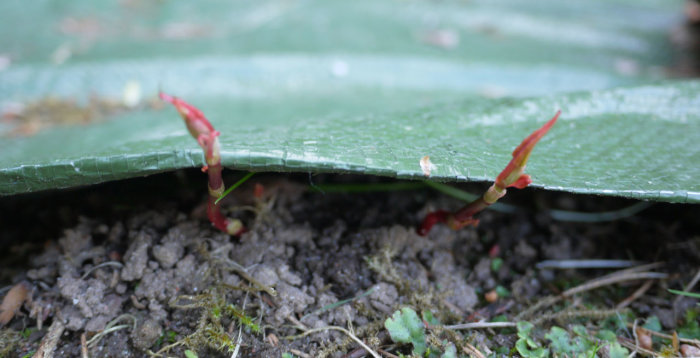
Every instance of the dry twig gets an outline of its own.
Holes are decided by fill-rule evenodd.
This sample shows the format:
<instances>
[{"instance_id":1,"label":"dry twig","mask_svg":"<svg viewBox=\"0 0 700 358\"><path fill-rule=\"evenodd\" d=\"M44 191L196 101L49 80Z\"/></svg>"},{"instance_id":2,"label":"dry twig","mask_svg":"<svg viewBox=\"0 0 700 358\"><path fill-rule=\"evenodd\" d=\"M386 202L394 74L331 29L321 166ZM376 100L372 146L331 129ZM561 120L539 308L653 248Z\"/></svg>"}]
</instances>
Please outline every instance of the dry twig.
<instances>
[{"instance_id":1,"label":"dry twig","mask_svg":"<svg viewBox=\"0 0 700 358\"><path fill-rule=\"evenodd\" d=\"M484 354L480 352L477 348L472 345L468 343L465 343L465 346L462 347L463 352L467 354L471 357L481 358L485 358Z\"/></svg>"},{"instance_id":2,"label":"dry twig","mask_svg":"<svg viewBox=\"0 0 700 358\"><path fill-rule=\"evenodd\" d=\"M693 344L699 346L700 346L700 340L678 337L678 341L682 343ZM659 337L666 339L673 340L673 336L659 332L648 330L651 335ZM627 326L634 329L636 328L635 324L631 323L628 323Z\"/></svg>"},{"instance_id":3,"label":"dry twig","mask_svg":"<svg viewBox=\"0 0 700 358\"><path fill-rule=\"evenodd\" d=\"M86 334L83 332L80 337L81 345L81 358L89 358L88 352L88 348L87 343Z\"/></svg>"},{"instance_id":4,"label":"dry twig","mask_svg":"<svg viewBox=\"0 0 700 358\"><path fill-rule=\"evenodd\" d=\"M58 342L65 328L63 324L60 319L55 318L52 323L48 330L47 334L43 338L37 351L32 358L52 358Z\"/></svg>"},{"instance_id":5,"label":"dry twig","mask_svg":"<svg viewBox=\"0 0 700 358\"><path fill-rule=\"evenodd\" d=\"M285 337L285 339L290 340L301 338L314 333L322 332L328 330L334 330L339 331L345 334L367 351L371 355L376 358L382 358L378 353L374 351L361 340L352 333L344 328L337 326L327 326L325 327L317 328L308 330L303 333L298 335L290 336Z\"/></svg>"},{"instance_id":6,"label":"dry twig","mask_svg":"<svg viewBox=\"0 0 700 358\"><path fill-rule=\"evenodd\" d=\"M306 353L296 349L289 349L290 353L291 353L300 357L305 358L312 358L312 356Z\"/></svg>"},{"instance_id":7,"label":"dry twig","mask_svg":"<svg viewBox=\"0 0 700 358\"><path fill-rule=\"evenodd\" d=\"M582 310L576 311L566 310L551 314L545 314L540 316L536 319L531 322L536 325L542 322L546 321L562 319L572 319L582 317L588 317L598 319L602 319L616 314L619 310L614 309L610 310Z\"/></svg>"},{"instance_id":8,"label":"dry twig","mask_svg":"<svg viewBox=\"0 0 700 358\"><path fill-rule=\"evenodd\" d=\"M628 348L633 351L630 355L630 356L634 356L638 352L642 353L649 356L656 357L660 355L656 352L646 349L643 348L629 339L627 338L622 337L618 337L618 342L622 345Z\"/></svg>"},{"instance_id":9,"label":"dry twig","mask_svg":"<svg viewBox=\"0 0 700 358\"><path fill-rule=\"evenodd\" d=\"M399 356L397 356L387 351L378 348L377 351L383 355L390 358L399 358Z\"/></svg>"},{"instance_id":10,"label":"dry twig","mask_svg":"<svg viewBox=\"0 0 700 358\"><path fill-rule=\"evenodd\" d=\"M110 266L117 268L119 268L123 267L123 264L119 262L115 261L109 261L97 265L93 267L88 270L81 276L81 280L82 280L89 276L91 273L100 268Z\"/></svg>"},{"instance_id":11,"label":"dry twig","mask_svg":"<svg viewBox=\"0 0 700 358\"><path fill-rule=\"evenodd\" d=\"M454 330L471 329L476 329L499 328L510 328L518 326L513 322L476 322L472 323L469 323L443 326L444 329Z\"/></svg>"},{"instance_id":12,"label":"dry twig","mask_svg":"<svg viewBox=\"0 0 700 358\"><path fill-rule=\"evenodd\" d=\"M106 335L112 332L127 328L132 327L132 331L136 329L137 322L137 318L130 314L122 314L107 324L103 330L95 335L91 339L87 341L87 346L92 346L97 343ZM131 325L126 324L115 326L115 324L125 319L131 319L134 323Z\"/></svg>"},{"instance_id":13,"label":"dry twig","mask_svg":"<svg viewBox=\"0 0 700 358\"><path fill-rule=\"evenodd\" d=\"M212 259L221 263L223 263L225 268L233 271L259 289L275 297L277 296L277 292L271 287L266 286L257 280L248 273L246 268L229 258L229 251L233 249L233 245L227 244L211 252L204 251L203 253Z\"/></svg>"},{"instance_id":14,"label":"dry twig","mask_svg":"<svg viewBox=\"0 0 700 358\"><path fill-rule=\"evenodd\" d=\"M700 270L698 270L698 271L688 284L683 287L683 291L688 292L693 289L693 288L700 280ZM672 306L674 310L674 314L677 310L677 308L680 302L683 298L685 296L679 295L674 299Z\"/></svg>"},{"instance_id":15,"label":"dry twig","mask_svg":"<svg viewBox=\"0 0 700 358\"><path fill-rule=\"evenodd\" d=\"M564 291L561 295L563 298L572 296L576 294L622 282L644 279L664 279L668 277L668 275L664 273L650 272L622 272L624 273L610 275L595 279L571 289Z\"/></svg>"},{"instance_id":16,"label":"dry twig","mask_svg":"<svg viewBox=\"0 0 700 358\"><path fill-rule=\"evenodd\" d=\"M290 322L294 324L295 328L296 328L304 332L306 332L310 329L308 327L301 322L295 317L291 314L287 316L287 318Z\"/></svg>"},{"instance_id":17,"label":"dry twig","mask_svg":"<svg viewBox=\"0 0 700 358\"><path fill-rule=\"evenodd\" d=\"M515 320L517 321L526 319L542 308L548 307L566 298L585 292L599 288L622 282L644 279L648 280L659 279L665 279L668 275L664 273L650 272L637 272L660 264L654 263L618 271L592 280L563 292L557 296L549 296L542 299L538 302L516 316Z\"/></svg>"},{"instance_id":18,"label":"dry twig","mask_svg":"<svg viewBox=\"0 0 700 358\"><path fill-rule=\"evenodd\" d=\"M653 285L654 281L652 280L648 280L641 286L631 295L616 305L616 309L620 310L625 308L634 301L641 297Z\"/></svg>"}]
</instances>

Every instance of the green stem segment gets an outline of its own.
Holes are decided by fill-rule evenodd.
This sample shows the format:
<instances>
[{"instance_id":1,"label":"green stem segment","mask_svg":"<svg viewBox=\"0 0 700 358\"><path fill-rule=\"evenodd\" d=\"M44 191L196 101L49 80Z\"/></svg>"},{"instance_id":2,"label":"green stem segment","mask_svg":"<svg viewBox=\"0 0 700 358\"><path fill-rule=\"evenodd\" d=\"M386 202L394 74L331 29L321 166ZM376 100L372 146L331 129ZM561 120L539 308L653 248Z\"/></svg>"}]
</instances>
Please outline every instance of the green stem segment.
<instances>
[{"instance_id":1,"label":"green stem segment","mask_svg":"<svg viewBox=\"0 0 700 358\"><path fill-rule=\"evenodd\" d=\"M249 172L242 178L226 190L215 200L215 204L217 204L232 191L244 183L251 177L256 173L253 172Z\"/></svg>"}]
</instances>

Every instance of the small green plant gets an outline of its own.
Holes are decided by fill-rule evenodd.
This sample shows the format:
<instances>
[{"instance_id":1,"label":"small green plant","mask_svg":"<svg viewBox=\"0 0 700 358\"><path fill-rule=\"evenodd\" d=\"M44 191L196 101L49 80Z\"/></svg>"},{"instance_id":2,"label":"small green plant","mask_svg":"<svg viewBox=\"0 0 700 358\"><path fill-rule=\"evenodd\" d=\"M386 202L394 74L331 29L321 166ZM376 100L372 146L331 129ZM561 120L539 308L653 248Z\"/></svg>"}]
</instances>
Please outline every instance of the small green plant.
<instances>
[{"instance_id":1,"label":"small green plant","mask_svg":"<svg viewBox=\"0 0 700 358\"><path fill-rule=\"evenodd\" d=\"M686 310L683 324L678 327L678 333L679 337L683 338L694 339L700 339L700 324L698 321L698 316L700 316L700 310L695 308Z\"/></svg>"},{"instance_id":2,"label":"small green plant","mask_svg":"<svg viewBox=\"0 0 700 358\"><path fill-rule=\"evenodd\" d=\"M549 350L539 345L534 339L529 336L534 327L531 323L523 321L517 323L517 333L518 339L515 346L516 350L522 357L529 358L534 358L547 357L549 354Z\"/></svg>"},{"instance_id":3,"label":"small green plant","mask_svg":"<svg viewBox=\"0 0 700 358\"><path fill-rule=\"evenodd\" d=\"M648 330L656 332L661 332L662 328L660 321L657 316L654 315L647 318L645 323L642 327Z\"/></svg>"},{"instance_id":4,"label":"small green plant","mask_svg":"<svg viewBox=\"0 0 700 358\"><path fill-rule=\"evenodd\" d=\"M626 311L619 312L606 318L602 320L600 326L602 329L617 332L623 331L627 329L628 323L632 323L636 317L630 310L624 310Z\"/></svg>"},{"instance_id":5,"label":"small green plant","mask_svg":"<svg viewBox=\"0 0 700 358\"><path fill-rule=\"evenodd\" d=\"M456 348L454 344L449 344L446 349L444 353L441 357L442 358L455 358L457 357L457 353Z\"/></svg>"},{"instance_id":6,"label":"small green plant","mask_svg":"<svg viewBox=\"0 0 700 358\"><path fill-rule=\"evenodd\" d=\"M426 329L432 326L439 326L440 322L434 317L430 311L424 311L421 319L414 310L409 307L405 307L400 310L394 312L392 316L385 321L385 326L394 342L399 343L411 344L413 348L412 355L434 358L457 358L457 353L455 345L445 340L433 339L426 333ZM427 342L433 342L437 341L440 347L434 346Z\"/></svg>"},{"instance_id":7,"label":"small green plant","mask_svg":"<svg viewBox=\"0 0 700 358\"><path fill-rule=\"evenodd\" d=\"M501 258L496 257L491 260L491 270L495 272L499 271L503 264L503 259Z\"/></svg>"},{"instance_id":8,"label":"small green plant","mask_svg":"<svg viewBox=\"0 0 700 358\"><path fill-rule=\"evenodd\" d=\"M576 325L572 326L570 332L558 326L553 326L543 337L550 342L546 345L542 345L532 337L532 332L534 327L531 323L522 321L517 324L518 332L517 331L518 338L515 348L522 357L531 358L549 357L551 355L557 357L595 357L599 355L599 351L605 347L608 356L612 358L622 358L628 356L629 351L618 343L616 335L612 331L606 330L602 330L594 337L590 335L586 328L580 325Z\"/></svg>"},{"instance_id":9,"label":"small green plant","mask_svg":"<svg viewBox=\"0 0 700 358\"><path fill-rule=\"evenodd\" d=\"M385 321L385 326L394 342L399 343L410 343L413 347L413 355L423 355L426 350L426 342L425 327L415 311L409 307L405 307L400 310L395 312L392 316Z\"/></svg>"},{"instance_id":10,"label":"small green plant","mask_svg":"<svg viewBox=\"0 0 700 358\"><path fill-rule=\"evenodd\" d=\"M461 209L453 213L444 210L440 210L427 214L417 232L423 236L427 235L433 226L438 223L444 223L454 230L457 230L466 226L477 226L479 221L473 217L475 215L496 202L506 194L507 188L512 187L522 189L528 186L532 181L530 176L524 173L525 166L533 149L536 144L548 131L553 126L562 111L558 111L548 122L529 136L513 151L511 160L503 171L499 174L494 183L484 194Z\"/></svg>"},{"instance_id":11,"label":"small green plant","mask_svg":"<svg viewBox=\"0 0 700 358\"><path fill-rule=\"evenodd\" d=\"M246 231L240 220L227 218L222 214L218 200L225 192L225 186L221 175L222 169L219 140L218 139L220 132L215 130L211 124L200 110L184 101L179 98L168 95L164 93L160 93L160 98L172 104L177 110L184 120L189 132L197 141L204 152L206 164L201 170L208 173L208 189L209 195L208 199L207 212L208 218L216 228L231 235L237 236Z\"/></svg>"},{"instance_id":12,"label":"small green plant","mask_svg":"<svg viewBox=\"0 0 700 358\"><path fill-rule=\"evenodd\" d=\"M31 336L30 335L38 330L37 327L26 327L28 328L24 328L21 332L20 330L20 336L21 334L22 338L27 339Z\"/></svg>"},{"instance_id":13,"label":"small green plant","mask_svg":"<svg viewBox=\"0 0 700 358\"><path fill-rule=\"evenodd\" d=\"M597 333L596 338L601 340L607 344L608 356L612 358L623 358L628 357L630 352L625 348L621 346L617 340L617 336L614 332L607 330L602 330Z\"/></svg>"},{"instance_id":14,"label":"small green plant","mask_svg":"<svg viewBox=\"0 0 700 358\"><path fill-rule=\"evenodd\" d=\"M553 326L545 336L545 338L551 341L550 346L553 352L560 352L569 355L573 355L584 351L585 344L579 337L571 338L566 330L559 327Z\"/></svg>"},{"instance_id":15,"label":"small green plant","mask_svg":"<svg viewBox=\"0 0 700 358\"><path fill-rule=\"evenodd\" d=\"M176 340L177 333L175 331L169 330L165 332L165 339L170 343L174 343Z\"/></svg>"},{"instance_id":16,"label":"small green plant","mask_svg":"<svg viewBox=\"0 0 700 358\"><path fill-rule=\"evenodd\" d=\"M161 335L156 341L154 344L155 347L160 347L164 342L168 343L172 343L176 342L176 337L177 333L171 330L166 330Z\"/></svg>"},{"instance_id":17,"label":"small green plant","mask_svg":"<svg viewBox=\"0 0 700 358\"><path fill-rule=\"evenodd\" d=\"M509 290L503 286L502 285L498 285L495 289L495 290L498 295L498 297L510 297L511 294Z\"/></svg>"}]
</instances>

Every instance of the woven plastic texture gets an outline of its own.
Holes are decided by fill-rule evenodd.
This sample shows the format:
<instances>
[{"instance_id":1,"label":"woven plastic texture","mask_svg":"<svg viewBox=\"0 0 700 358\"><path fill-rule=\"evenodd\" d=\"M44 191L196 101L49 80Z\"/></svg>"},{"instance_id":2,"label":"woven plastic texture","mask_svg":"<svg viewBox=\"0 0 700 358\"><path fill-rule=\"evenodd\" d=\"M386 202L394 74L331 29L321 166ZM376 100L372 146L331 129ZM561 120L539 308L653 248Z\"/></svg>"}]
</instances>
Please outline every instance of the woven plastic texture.
<instances>
[{"instance_id":1,"label":"woven plastic texture","mask_svg":"<svg viewBox=\"0 0 700 358\"><path fill-rule=\"evenodd\" d=\"M664 82L662 67L672 65L673 53L666 33L681 22L682 1L515 1L329 1L147 2L42 1L29 3L11 0L0 3L0 46L4 63L0 78L0 101L4 107L29 104L50 98L71 99L86 106L90 98L119 101L137 86L142 103L153 98L160 88L201 108L221 134L223 164L240 170L357 173L423 180L419 159L428 154L435 166L430 179L443 181L492 180L509 159L511 149L559 108L564 112L561 120L534 150L528 169L538 188L678 202L700 202L700 85L696 82ZM134 109L80 126L50 126L29 136L10 135L6 121L0 125L0 195L78 186L202 165L202 154L172 107L157 110L141 104Z\"/></svg>"}]
</instances>

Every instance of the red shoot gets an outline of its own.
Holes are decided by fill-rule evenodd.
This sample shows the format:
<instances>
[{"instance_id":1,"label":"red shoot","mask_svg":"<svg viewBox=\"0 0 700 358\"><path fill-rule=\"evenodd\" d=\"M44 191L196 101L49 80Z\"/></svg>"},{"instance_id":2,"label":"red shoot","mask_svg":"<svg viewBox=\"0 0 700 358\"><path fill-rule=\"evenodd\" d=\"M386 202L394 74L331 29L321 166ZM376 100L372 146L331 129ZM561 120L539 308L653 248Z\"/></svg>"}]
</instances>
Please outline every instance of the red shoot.
<instances>
[{"instance_id":1,"label":"red shoot","mask_svg":"<svg viewBox=\"0 0 700 358\"><path fill-rule=\"evenodd\" d=\"M218 139L220 132L216 131L200 110L180 99L161 92L159 95L161 99L170 103L175 107L184 120L189 132L195 139L203 150L205 155L206 165L201 170L208 173L208 183L209 195L207 209L207 214L209 219L216 228L231 235L241 235L245 230L240 220L225 218L221 212L220 205L215 202L224 192L225 188L221 174L222 169L220 153L220 147Z\"/></svg>"},{"instance_id":2,"label":"red shoot","mask_svg":"<svg viewBox=\"0 0 700 358\"><path fill-rule=\"evenodd\" d=\"M261 200L263 198L265 189L263 185L259 183L256 183L254 187L254 197Z\"/></svg>"},{"instance_id":3,"label":"red shoot","mask_svg":"<svg viewBox=\"0 0 700 358\"><path fill-rule=\"evenodd\" d=\"M494 184L479 198L454 213L450 213L443 210L430 213L426 216L417 231L420 235L425 236L436 223L445 223L452 229L457 230L466 226L478 226L478 219L473 218L474 215L480 212L490 205L494 203L506 194L506 188L513 187L520 189L527 187L532 181L529 175L523 173L528 159L535 145L548 131L554 124L562 111L558 111L551 119L540 128L527 137L512 153L513 157L502 172L498 176Z\"/></svg>"}]
</instances>

